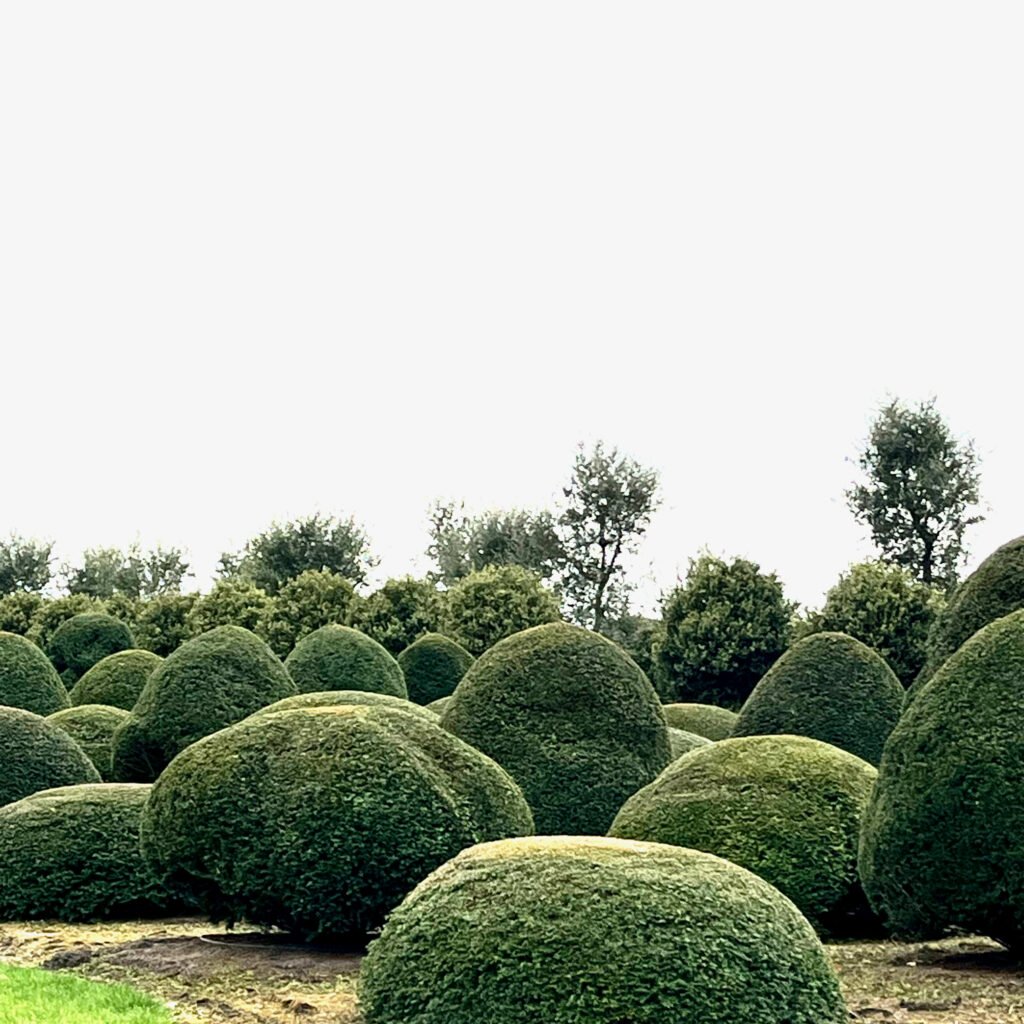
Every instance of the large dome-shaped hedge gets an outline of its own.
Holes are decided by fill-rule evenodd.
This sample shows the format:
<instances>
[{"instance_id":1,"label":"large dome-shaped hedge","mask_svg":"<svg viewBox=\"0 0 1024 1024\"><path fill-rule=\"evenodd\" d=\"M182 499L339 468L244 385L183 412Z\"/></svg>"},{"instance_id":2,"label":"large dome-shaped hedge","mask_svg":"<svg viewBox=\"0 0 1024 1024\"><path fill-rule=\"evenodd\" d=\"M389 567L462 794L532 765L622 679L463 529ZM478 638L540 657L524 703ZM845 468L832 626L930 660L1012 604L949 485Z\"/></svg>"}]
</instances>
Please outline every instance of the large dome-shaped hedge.
<instances>
[{"instance_id":1,"label":"large dome-shaped hedge","mask_svg":"<svg viewBox=\"0 0 1024 1024\"><path fill-rule=\"evenodd\" d=\"M787 895L816 926L827 932L847 934L862 930L871 920L857 877L857 846L861 820L877 772L873 766L851 754L816 740L793 736L758 736L720 741L677 760L659 778L629 799L618 814L609 833L617 837L673 844L716 854L755 872Z\"/></svg>"},{"instance_id":2,"label":"large dome-shaped hedge","mask_svg":"<svg viewBox=\"0 0 1024 1024\"><path fill-rule=\"evenodd\" d=\"M475 662L457 688L441 717L441 725L492 757L517 780L533 810L538 832L552 834L596 834L605 832L625 799L656 776L672 760L667 728L658 698L642 670L615 644L595 633L562 622L531 628L500 641Z\"/></svg>"},{"instance_id":3,"label":"large dome-shaped hedge","mask_svg":"<svg viewBox=\"0 0 1024 1024\"><path fill-rule=\"evenodd\" d=\"M85 704L65 709L48 716L48 720L64 729L80 746L95 766L104 781L113 781L112 758L113 738L116 730L128 720L130 713L120 708L97 704Z\"/></svg>"},{"instance_id":4,"label":"large dome-shaped hedge","mask_svg":"<svg viewBox=\"0 0 1024 1024\"><path fill-rule=\"evenodd\" d=\"M143 854L174 893L195 897L213 919L276 926L310 939L362 934L379 926L387 913L428 873L460 850L479 841L531 832L532 820L521 791L494 762L419 715L383 706L340 705L259 715L198 742L178 756L156 783L142 823Z\"/></svg>"},{"instance_id":5,"label":"large dome-shaped hedge","mask_svg":"<svg viewBox=\"0 0 1024 1024\"><path fill-rule=\"evenodd\" d=\"M115 733L113 762L115 779L127 782L153 781L173 757L196 740L247 717L260 708L295 693L295 687L281 662L265 643L248 630L234 626L220 626L187 642L167 657L151 675L128 721Z\"/></svg>"},{"instance_id":6,"label":"large dome-shaped hedge","mask_svg":"<svg viewBox=\"0 0 1024 1024\"><path fill-rule=\"evenodd\" d=\"M732 733L734 737L773 734L787 734L807 736L837 746L877 766L886 740L899 718L904 701L904 688L882 657L859 641L843 633L822 632L809 636L792 646L759 682L741 710Z\"/></svg>"},{"instance_id":7,"label":"large dome-shaped hedge","mask_svg":"<svg viewBox=\"0 0 1024 1024\"><path fill-rule=\"evenodd\" d=\"M361 977L360 1003L368 1024L705 1024L839 1024L849 1019L836 976L814 930L787 899L755 875L720 858L676 847L599 838L540 837L488 843L465 851L435 872L399 906L367 953Z\"/></svg>"},{"instance_id":8,"label":"large dome-shaped hedge","mask_svg":"<svg viewBox=\"0 0 1024 1024\"><path fill-rule=\"evenodd\" d=\"M736 712L713 705L696 703L673 703L662 706L668 726L702 736L712 741L726 739L731 735L738 716Z\"/></svg>"},{"instance_id":9,"label":"large dome-shaped hedge","mask_svg":"<svg viewBox=\"0 0 1024 1024\"><path fill-rule=\"evenodd\" d=\"M29 796L0 809L0 919L17 920L45 918L71 922L111 918L126 918L156 913L168 905L166 894L143 860L139 846L139 822L149 789L147 785L101 785L91 784L52 789Z\"/></svg>"},{"instance_id":10,"label":"large dome-shaped hedge","mask_svg":"<svg viewBox=\"0 0 1024 1024\"><path fill-rule=\"evenodd\" d=\"M100 781L100 775L84 751L63 729L42 717L22 709L0 706L0 807L44 789Z\"/></svg>"},{"instance_id":11,"label":"large dome-shaped hedge","mask_svg":"<svg viewBox=\"0 0 1024 1024\"><path fill-rule=\"evenodd\" d=\"M130 628L124 623L110 615L98 612L87 612L75 615L63 622L55 631L49 641L47 653L66 685L72 685L93 666L110 654L136 647Z\"/></svg>"},{"instance_id":12,"label":"large dome-shaped hedge","mask_svg":"<svg viewBox=\"0 0 1024 1024\"><path fill-rule=\"evenodd\" d=\"M473 662L473 656L456 642L440 634L430 633L418 639L399 654L398 663L403 672L410 700L421 705L427 705L452 693Z\"/></svg>"},{"instance_id":13,"label":"large dome-shaped hedge","mask_svg":"<svg viewBox=\"0 0 1024 1024\"><path fill-rule=\"evenodd\" d=\"M1024 947L1024 609L989 624L959 648L915 697L891 735L879 769L879 777L865 817L860 854L860 872L869 899L896 934L934 936L951 927L989 935L1015 947Z\"/></svg>"},{"instance_id":14,"label":"large dome-shaped hedge","mask_svg":"<svg viewBox=\"0 0 1024 1024\"><path fill-rule=\"evenodd\" d=\"M72 705L89 704L101 704L131 711L138 699L149 677L162 662L162 658L146 650L132 649L108 655L87 671L72 689L70 696Z\"/></svg>"},{"instance_id":15,"label":"large dome-shaped hedge","mask_svg":"<svg viewBox=\"0 0 1024 1024\"><path fill-rule=\"evenodd\" d=\"M320 692L330 690L360 690L383 693L403 698L408 696L402 672L396 660L385 648L362 632L349 627L332 624L316 630L300 640L286 660L285 664L299 692Z\"/></svg>"},{"instance_id":16,"label":"large dome-shaped hedge","mask_svg":"<svg viewBox=\"0 0 1024 1024\"><path fill-rule=\"evenodd\" d=\"M68 706L70 701L65 687L49 659L35 644L21 636L12 633L0 632L0 705L23 708L36 714L47 715Z\"/></svg>"},{"instance_id":17,"label":"large dome-shaped hedge","mask_svg":"<svg viewBox=\"0 0 1024 1024\"><path fill-rule=\"evenodd\" d=\"M263 715L283 711L308 708L329 707L342 705L383 706L404 711L417 716L436 727L438 723L437 715L418 705L399 697L367 691L344 691L335 690L310 693L302 693L283 699L257 711L254 715Z\"/></svg>"}]
</instances>

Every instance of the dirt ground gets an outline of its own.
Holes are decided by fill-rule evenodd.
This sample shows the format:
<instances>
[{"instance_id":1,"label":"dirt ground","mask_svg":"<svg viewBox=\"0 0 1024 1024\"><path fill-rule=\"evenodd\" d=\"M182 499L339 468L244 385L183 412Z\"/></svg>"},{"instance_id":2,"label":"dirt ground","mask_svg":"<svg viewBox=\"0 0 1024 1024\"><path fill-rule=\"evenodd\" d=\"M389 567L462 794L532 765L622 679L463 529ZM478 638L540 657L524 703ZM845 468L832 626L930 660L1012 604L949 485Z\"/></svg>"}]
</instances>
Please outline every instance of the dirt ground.
<instances>
[{"instance_id":1,"label":"dirt ground","mask_svg":"<svg viewBox=\"0 0 1024 1024\"><path fill-rule=\"evenodd\" d=\"M195 918L77 926L41 923L0 924L0 961L70 970L85 976L130 982L164 1000L182 1024L359 1024L355 987L362 951L357 949L303 947L253 933L228 933ZM840 974L854 1020L898 1024L1024 1024L1024 967L988 940L967 938L912 945L884 942L837 944L828 947Z\"/></svg>"}]
</instances>

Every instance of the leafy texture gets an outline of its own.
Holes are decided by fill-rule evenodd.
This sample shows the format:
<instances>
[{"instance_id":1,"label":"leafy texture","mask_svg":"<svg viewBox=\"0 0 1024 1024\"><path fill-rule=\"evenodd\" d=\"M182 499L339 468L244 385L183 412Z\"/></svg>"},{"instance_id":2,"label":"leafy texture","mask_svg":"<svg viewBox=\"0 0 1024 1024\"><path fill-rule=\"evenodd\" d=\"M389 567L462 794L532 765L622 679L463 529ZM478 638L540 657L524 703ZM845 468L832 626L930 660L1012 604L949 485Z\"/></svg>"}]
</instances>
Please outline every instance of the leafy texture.
<instances>
[{"instance_id":1,"label":"leafy texture","mask_svg":"<svg viewBox=\"0 0 1024 1024\"><path fill-rule=\"evenodd\" d=\"M156 596L142 603L136 615L134 630L138 646L163 657L170 654L193 635L188 622L188 616L200 596L194 594L167 594Z\"/></svg>"},{"instance_id":2,"label":"leafy texture","mask_svg":"<svg viewBox=\"0 0 1024 1024\"><path fill-rule=\"evenodd\" d=\"M422 720L437 727L438 723L436 714L405 699L385 694L367 691L349 690L335 690L331 691L301 693L276 702L254 713L256 715L264 715L289 710L337 706L341 705L382 706L403 711L418 717Z\"/></svg>"},{"instance_id":3,"label":"leafy texture","mask_svg":"<svg viewBox=\"0 0 1024 1024\"><path fill-rule=\"evenodd\" d=\"M302 639L284 662L299 692L317 692L331 690L364 690L406 698L407 692L402 672L396 661L381 645L356 629L338 625L329 625L320 628Z\"/></svg>"},{"instance_id":4,"label":"leafy texture","mask_svg":"<svg viewBox=\"0 0 1024 1024\"><path fill-rule=\"evenodd\" d=\"M281 658L286 657L299 640L322 626L345 621L356 599L355 591L351 582L340 575L332 572L311 570L303 573L282 585L274 600L265 607L255 630Z\"/></svg>"},{"instance_id":5,"label":"leafy texture","mask_svg":"<svg viewBox=\"0 0 1024 1024\"><path fill-rule=\"evenodd\" d=\"M115 732L129 717L129 713L120 708L97 704L83 704L60 711L48 716L48 720L64 729L79 745L92 762L104 781L113 781L112 758L113 737Z\"/></svg>"},{"instance_id":6,"label":"leafy texture","mask_svg":"<svg viewBox=\"0 0 1024 1024\"><path fill-rule=\"evenodd\" d=\"M149 677L164 660L148 651L135 649L118 652L107 656L90 668L75 685L70 696L72 705L91 704L102 704L131 711L137 701Z\"/></svg>"},{"instance_id":7,"label":"leafy texture","mask_svg":"<svg viewBox=\"0 0 1024 1024\"><path fill-rule=\"evenodd\" d=\"M736 712L712 705L693 703L675 703L662 706L668 726L696 734L712 741L716 741L730 737L738 717Z\"/></svg>"},{"instance_id":8,"label":"leafy texture","mask_svg":"<svg viewBox=\"0 0 1024 1024\"><path fill-rule=\"evenodd\" d=\"M252 631L256 629L261 619L273 605L273 599L263 590L247 580L219 580L209 592L197 598L187 616L186 625L190 636L195 637L223 625L233 625Z\"/></svg>"},{"instance_id":9,"label":"leafy texture","mask_svg":"<svg viewBox=\"0 0 1024 1024\"><path fill-rule=\"evenodd\" d=\"M398 663L403 673L411 701L425 705L450 695L473 662L473 656L458 644L443 635L430 633L411 644L398 657Z\"/></svg>"},{"instance_id":10,"label":"leafy texture","mask_svg":"<svg viewBox=\"0 0 1024 1024\"><path fill-rule=\"evenodd\" d=\"M26 636L43 650L48 651L53 634L60 625L77 614L104 611L103 603L97 599L83 594L76 594L49 600L44 599L33 616L32 623Z\"/></svg>"},{"instance_id":11,"label":"leafy texture","mask_svg":"<svg viewBox=\"0 0 1024 1024\"><path fill-rule=\"evenodd\" d=\"M46 715L68 706L69 702L67 691L52 664L38 647L23 637L12 633L0 632L0 705L22 708L40 715Z\"/></svg>"},{"instance_id":12,"label":"leafy texture","mask_svg":"<svg viewBox=\"0 0 1024 1024\"><path fill-rule=\"evenodd\" d=\"M133 648L135 643L131 630L126 624L104 613L91 613L87 612L72 616L57 627L50 640L47 653L67 686L73 685L86 671L110 654Z\"/></svg>"},{"instance_id":13,"label":"leafy texture","mask_svg":"<svg viewBox=\"0 0 1024 1024\"><path fill-rule=\"evenodd\" d=\"M353 602L348 624L370 636L395 656L420 637L440 628L444 611L444 599L432 581L406 577L389 581L367 598Z\"/></svg>"},{"instance_id":14,"label":"leafy texture","mask_svg":"<svg viewBox=\"0 0 1024 1024\"><path fill-rule=\"evenodd\" d=\"M43 603L43 599L39 594L17 591L0 597L0 632L10 632L23 636L27 635L32 625L33 620Z\"/></svg>"}]
</instances>

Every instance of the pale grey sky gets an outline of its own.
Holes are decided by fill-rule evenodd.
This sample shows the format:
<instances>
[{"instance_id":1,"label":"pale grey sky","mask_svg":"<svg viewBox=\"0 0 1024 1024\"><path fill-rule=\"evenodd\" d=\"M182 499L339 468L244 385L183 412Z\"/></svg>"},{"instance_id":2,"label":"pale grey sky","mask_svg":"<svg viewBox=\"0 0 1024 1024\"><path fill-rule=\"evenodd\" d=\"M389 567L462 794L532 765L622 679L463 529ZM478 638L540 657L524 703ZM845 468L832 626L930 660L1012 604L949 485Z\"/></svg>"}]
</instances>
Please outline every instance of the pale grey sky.
<instances>
[{"instance_id":1,"label":"pale grey sky","mask_svg":"<svg viewBox=\"0 0 1024 1024\"><path fill-rule=\"evenodd\" d=\"M916 401L934 395L955 430L978 441L989 520L969 535L974 559L1024 530L1020 351L1024 249L1024 64L1019 60L1024 12L1018 3L479 3L98 2L0 5L0 410L5 470L0 529L57 538L62 558L94 545L159 542L189 547L203 587L220 554L277 519L319 511L352 513L369 528L384 576L425 569L426 510L436 496L462 497L471 508L549 503L568 472L576 442L603 438L662 471L664 501L639 561L652 567L640 599L648 607L700 548L750 557L780 574L791 597L813 605L846 565L871 551L841 498L872 415L889 395Z\"/></svg>"}]
</instances>

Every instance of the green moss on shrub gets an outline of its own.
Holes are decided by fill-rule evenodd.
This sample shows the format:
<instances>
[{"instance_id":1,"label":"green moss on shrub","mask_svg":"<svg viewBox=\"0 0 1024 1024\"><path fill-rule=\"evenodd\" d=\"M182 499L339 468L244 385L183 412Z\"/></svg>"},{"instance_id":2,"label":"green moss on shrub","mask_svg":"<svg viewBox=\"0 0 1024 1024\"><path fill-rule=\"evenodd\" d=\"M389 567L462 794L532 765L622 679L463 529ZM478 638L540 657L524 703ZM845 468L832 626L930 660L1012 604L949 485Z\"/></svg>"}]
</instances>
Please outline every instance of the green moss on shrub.
<instances>
[{"instance_id":1,"label":"green moss on shrub","mask_svg":"<svg viewBox=\"0 0 1024 1024\"><path fill-rule=\"evenodd\" d=\"M402 672L397 662L381 645L356 629L332 623L316 630L301 640L284 662L299 692L320 692L330 690L365 690L406 698L407 692Z\"/></svg>"},{"instance_id":2,"label":"green moss on shrub","mask_svg":"<svg viewBox=\"0 0 1024 1024\"><path fill-rule=\"evenodd\" d=\"M97 704L84 704L65 709L48 716L48 720L64 729L79 745L92 762L104 781L113 781L112 748L114 732L129 718L129 713L121 708Z\"/></svg>"},{"instance_id":3,"label":"green moss on shrub","mask_svg":"<svg viewBox=\"0 0 1024 1024\"><path fill-rule=\"evenodd\" d=\"M381 706L401 710L419 717L424 721L437 726L438 722L436 714L405 699L384 694L367 691L351 691L336 690L310 693L301 693L291 697L285 698L257 711L254 715L262 715L283 711L307 708L330 707L342 705Z\"/></svg>"},{"instance_id":4,"label":"green moss on shrub","mask_svg":"<svg viewBox=\"0 0 1024 1024\"><path fill-rule=\"evenodd\" d=\"M712 705L696 703L673 703L662 706L665 716L670 727L693 733L714 741L728 738L731 734L738 717L736 712Z\"/></svg>"},{"instance_id":5,"label":"green moss on shrub","mask_svg":"<svg viewBox=\"0 0 1024 1024\"><path fill-rule=\"evenodd\" d=\"M132 649L108 655L87 671L75 685L70 695L71 705L100 704L132 711L149 677L162 662L162 658L146 650Z\"/></svg>"},{"instance_id":6,"label":"green moss on shrub","mask_svg":"<svg viewBox=\"0 0 1024 1024\"><path fill-rule=\"evenodd\" d=\"M54 632L49 642L47 653L66 685L70 686L102 659L113 653L135 647L135 641L130 629L126 624L104 613L88 612L75 615L61 623Z\"/></svg>"},{"instance_id":7,"label":"green moss on shrub","mask_svg":"<svg viewBox=\"0 0 1024 1024\"><path fill-rule=\"evenodd\" d=\"M69 700L65 687L50 661L36 645L23 637L12 633L0 632L0 705L19 707L37 714L46 715L67 707Z\"/></svg>"},{"instance_id":8,"label":"green moss on shrub","mask_svg":"<svg viewBox=\"0 0 1024 1024\"><path fill-rule=\"evenodd\" d=\"M398 663L402 670L411 701L424 706L451 694L474 660L471 654L458 644L441 634L431 633L420 638L404 650L398 657Z\"/></svg>"}]
</instances>

